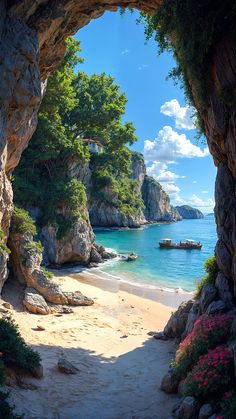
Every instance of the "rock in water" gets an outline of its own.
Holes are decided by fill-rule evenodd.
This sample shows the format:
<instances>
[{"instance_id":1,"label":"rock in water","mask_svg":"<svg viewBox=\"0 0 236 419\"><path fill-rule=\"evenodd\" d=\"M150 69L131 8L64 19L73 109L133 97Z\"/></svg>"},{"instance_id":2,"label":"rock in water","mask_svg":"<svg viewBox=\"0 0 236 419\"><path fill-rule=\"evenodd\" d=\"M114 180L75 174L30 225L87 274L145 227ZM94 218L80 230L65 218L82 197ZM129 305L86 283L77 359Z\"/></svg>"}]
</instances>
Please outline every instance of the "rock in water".
<instances>
[{"instance_id":1,"label":"rock in water","mask_svg":"<svg viewBox=\"0 0 236 419\"><path fill-rule=\"evenodd\" d=\"M65 358L64 359L63 357L58 360L58 368L60 372L67 374L77 374L79 371L80 370L76 367Z\"/></svg>"},{"instance_id":2,"label":"rock in water","mask_svg":"<svg viewBox=\"0 0 236 419\"><path fill-rule=\"evenodd\" d=\"M26 288L23 303L27 310L35 314L41 314L45 315L50 313L50 309L42 295L41 295L33 288Z\"/></svg>"}]
</instances>

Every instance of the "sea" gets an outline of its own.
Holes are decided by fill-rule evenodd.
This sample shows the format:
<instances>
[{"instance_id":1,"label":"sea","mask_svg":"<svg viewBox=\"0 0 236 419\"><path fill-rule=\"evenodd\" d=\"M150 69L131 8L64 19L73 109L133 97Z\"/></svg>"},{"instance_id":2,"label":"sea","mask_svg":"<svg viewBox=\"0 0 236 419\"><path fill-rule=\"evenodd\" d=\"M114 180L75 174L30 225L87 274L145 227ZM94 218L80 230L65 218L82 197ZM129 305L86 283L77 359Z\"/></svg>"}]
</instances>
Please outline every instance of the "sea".
<instances>
[{"instance_id":1,"label":"sea","mask_svg":"<svg viewBox=\"0 0 236 419\"><path fill-rule=\"evenodd\" d=\"M210 256L214 255L214 249L217 238L216 233L216 226L214 216L211 214L202 219L184 220L180 222L172 223L153 224L144 226L138 229L120 229L98 228L94 230L97 244L102 245L109 250L116 252L119 256L102 264L97 268L93 269L93 273L99 276L142 286L157 288L163 290L179 292L184 291L190 292L194 291L198 282L204 274L204 261ZM175 242L183 241L186 239L190 239L202 242L203 246L201 250L164 249L159 248L159 241L164 238L170 238ZM134 251L138 256L137 260L128 262L122 257L128 255Z\"/></svg>"}]
</instances>

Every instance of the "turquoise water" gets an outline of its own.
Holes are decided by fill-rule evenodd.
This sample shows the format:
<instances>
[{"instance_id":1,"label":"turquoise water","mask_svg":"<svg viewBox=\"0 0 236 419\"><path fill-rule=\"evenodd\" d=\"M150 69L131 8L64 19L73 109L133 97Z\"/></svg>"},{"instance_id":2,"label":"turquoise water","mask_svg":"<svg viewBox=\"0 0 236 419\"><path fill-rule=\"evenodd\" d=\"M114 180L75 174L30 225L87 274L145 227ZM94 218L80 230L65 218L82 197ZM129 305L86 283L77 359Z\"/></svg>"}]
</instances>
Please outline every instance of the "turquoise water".
<instances>
[{"instance_id":1,"label":"turquoise water","mask_svg":"<svg viewBox=\"0 0 236 419\"><path fill-rule=\"evenodd\" d=\"M144 228L135 230L121 230L95 229L96 238L98 244L114 250L118 253L126 255L133 251L139 255L138 260L131 262L127 262L121 259L110 261L100 266L98 269L117 278L128 281L155 285L164 288L179 288L188 291L194 290L197 282L204 273L203 266L204 261L214 253L214 248L216 241L216 228L213 216L207 216L203 219L197 220L184 220L178 223L144 226ZM161 239L166 237L171 239L176 242L187 239L192 239L203 242L203 246L202 250L194 250L160 249L158 243Z\"/></svg>"}]
</instances>

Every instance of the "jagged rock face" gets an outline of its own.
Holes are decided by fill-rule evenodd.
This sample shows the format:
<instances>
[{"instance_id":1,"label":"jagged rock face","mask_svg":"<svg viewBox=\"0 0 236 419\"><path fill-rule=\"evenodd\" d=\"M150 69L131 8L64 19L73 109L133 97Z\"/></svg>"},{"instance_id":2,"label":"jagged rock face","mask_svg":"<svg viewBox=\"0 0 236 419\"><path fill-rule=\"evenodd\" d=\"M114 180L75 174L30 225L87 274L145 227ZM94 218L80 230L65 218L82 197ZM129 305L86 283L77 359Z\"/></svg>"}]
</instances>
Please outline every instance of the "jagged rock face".
<instances>
[{"instance_id":1,"label":"jagged rock face","mask_svg":"<svg viewBox=\"0 0 236 419\"><path fill-rule=\"evenodd\" d=\"M144 215L148 221L177 221L182 219L178 212L170 205L170 201L169 197L166 193L162 188L161 185L152 178L147 176L145 176L144 182L142 186L142 195L145 206Z\"/></svg>"},{"instance_id":2,"label":"jagged rock face","mask_svg":"<svg viewBox=\"0 0 236 419\"><path fill-rule=\"evenodd\" d=\"M57 239L57 229L51 225L43 227L40 233L40 238L45 249L45 262L47 263L60 265L65 263L74 262L84 264L88 264L90 260L90 256L92 248L95 238L89 221L80 218L74 224L72 228L61 240Z\"/></svg>"},{"instance_id":3,"label":"jagged rock face","mask_svg":"<svg viewBox=\"0 0 236 419\"><path fill-rule=\"evenodd\" d=\"M199 210L195 208L193 208L187 205L182 205L184 206L176 206L175 208L183 219L200 219L204 218L204 217L203 213Z\"/></svg>"},{"instance_id":4,"label":"jagged rock face","mask_svg":"<svg viewBox=\"0 0 236 419\"><path fill-rule=\"evenodd\" d=\"M0 202L1 223L7 236L11 213L12 192L9 180L11 171L17 164L23 150L26 146L36 126L36 116L47 77L57 66L65 51L65 42L66 37L73 34L92 19L101 16L105 10L116 10L118 5L134 7L152 14L156 12L161 0L151 0L134 1L126 0L53 0L22 0L9 0L0 2L0 41L1 45L0 92L1 115L0 122L1 139L0 144L0 175L1 179ZM233 101L229 104L225 103L219 95L220 90L233 92L236 84L236 57L234 35L229 33L215 48L211 61L212 86L208 96L208 103L203 107L198 102L196 97L195 103L204 121L210 151L218 168L218 173L216 183L216 204L215 213L218 229L219 241L216 248L216 255L218 263L224 274L234 282L236 296L236 200L235 195L236 173L236 113ZM6 260L1 260L0 272L5 272Z\"/></svg>"},{"instance_id":5,"label":"jagged rock face","mask_svg":"<svg viewBox=\"0 0 236 419\"><path fill-rule=\"evenodd\" d=\"M144 180L146 173L146 166L144 160L144 158L142 154L137 152L132 154L132 161L130 169L132 172L129 176L130 178L135 180L138 182L140 189L141 190Z\"/></svg>"}]
</instances>

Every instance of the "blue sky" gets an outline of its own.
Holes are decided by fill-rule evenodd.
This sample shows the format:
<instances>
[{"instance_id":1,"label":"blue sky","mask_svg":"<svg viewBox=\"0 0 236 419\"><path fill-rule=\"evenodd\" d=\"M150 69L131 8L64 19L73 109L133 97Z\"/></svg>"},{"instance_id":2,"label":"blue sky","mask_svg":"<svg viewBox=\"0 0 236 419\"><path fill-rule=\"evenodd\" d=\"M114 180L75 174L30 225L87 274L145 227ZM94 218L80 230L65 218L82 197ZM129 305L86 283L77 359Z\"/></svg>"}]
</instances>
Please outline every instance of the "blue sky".
<instances>
[{"instance_id":1,"label":"blue sky","mask_svg":"<svg viewBox=\"0 0 236 419\"><path fill-rule=\"evenodd\" d=\"M138 141L133 148L138 151L143 152L148 168L148 173L157 179L169 194L173 204L188 204L199 208L204 212L211 212L214 205L214 187L216 171L212 159L204 142L194 139L195 131L190 117L191 111L186 104L182 90L166 77L174 65L174 61L170 54L157 55L157 45L154 39L145 44L144 27L136 24L137 12L133 14L126 12L124 16L113 12L106 12L101 18L92 21L76 34L76 38L81 41L82 53L85 61L81 69L89 74L105 72L114 77L116 82L126 94L128 101L124 120L131 121L135 124Z\"/></svg>"}]
</instances>

